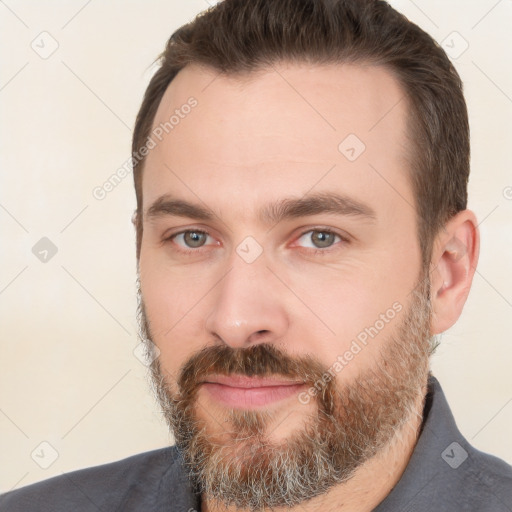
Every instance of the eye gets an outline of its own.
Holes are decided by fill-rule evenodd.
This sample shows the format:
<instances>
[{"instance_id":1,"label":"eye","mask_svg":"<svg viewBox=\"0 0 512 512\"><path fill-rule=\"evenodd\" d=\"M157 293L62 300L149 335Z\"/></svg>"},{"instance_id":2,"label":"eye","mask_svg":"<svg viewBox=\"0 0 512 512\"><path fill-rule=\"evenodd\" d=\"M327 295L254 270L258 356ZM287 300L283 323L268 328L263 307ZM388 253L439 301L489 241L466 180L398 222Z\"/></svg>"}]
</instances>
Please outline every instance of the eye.
<instances>
[{"instance_id":1,"label":"eye","mask_svg":"<svg viewBox=\"0 0 512 512\"><path fill-rule=\"evenodd\" d=\"M313 249L317 252L327 252L321 249L329 249L338 241L343 241L348 242L348 240L335 232L328 229L323 229L319 228L306 231L299 237L297 241L300 245L301 241L304 247Z\"/></svg>"},{"instance_id":2,"label":"eye","mask_svg":"<svg viewBox=\"0 0 512 512\"><path fill-rule=\"evenodd\" d=\"M297 240L296 245L301 246L311 251L316 254L329 252L333 246L340 241L350 243L347 238L327 228L316 228L303 232ZM170 241L178 247L178 251L186 253L198 252L204 247L208 245L220 245L208 232L198 229L189 229L173 234L165 239L165 242Z\"/></svg>"},{"instance_id":3,"label":"eye","mask_svg":"<svg viewBox=\"0 0 512 512\"><path fill-rule=\"evenodd\" d=\"M174 234L166 239L167 240L172 241L182 248L183 251L188 252L198 249L204 246L209 238L213 240L213 239L207 232L199 230L187 230Z\"/></svg>"}]
</instances>

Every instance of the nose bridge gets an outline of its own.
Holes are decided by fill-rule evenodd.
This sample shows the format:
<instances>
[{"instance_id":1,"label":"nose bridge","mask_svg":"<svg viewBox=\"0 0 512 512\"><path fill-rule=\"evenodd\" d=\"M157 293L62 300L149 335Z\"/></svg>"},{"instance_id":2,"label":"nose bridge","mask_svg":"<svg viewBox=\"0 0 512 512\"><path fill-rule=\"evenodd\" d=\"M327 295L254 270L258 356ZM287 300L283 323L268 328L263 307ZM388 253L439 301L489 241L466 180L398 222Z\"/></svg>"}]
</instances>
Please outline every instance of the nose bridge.
<instances>
[{"instance_id":1,"label":"nose bridge","mask_svg":"<svg viewBox=\"0 0 512 512\"><path fill-rule=\"evenodd\" d=\"M284 304L283 297L280 293L275 278L268 268L264 254L260 254L254 259L245 257L253 248L249 247L249 251L244 253L242 249L247 249L247 245L241 243L231 256L229 262L229 270L218 284L211 309L206 322L206 327L209 332L219 338L225 343L233 347L246 347L258 342L271 342L283 336L288 324L288 320Z\"/></svg>"}]
</instances>

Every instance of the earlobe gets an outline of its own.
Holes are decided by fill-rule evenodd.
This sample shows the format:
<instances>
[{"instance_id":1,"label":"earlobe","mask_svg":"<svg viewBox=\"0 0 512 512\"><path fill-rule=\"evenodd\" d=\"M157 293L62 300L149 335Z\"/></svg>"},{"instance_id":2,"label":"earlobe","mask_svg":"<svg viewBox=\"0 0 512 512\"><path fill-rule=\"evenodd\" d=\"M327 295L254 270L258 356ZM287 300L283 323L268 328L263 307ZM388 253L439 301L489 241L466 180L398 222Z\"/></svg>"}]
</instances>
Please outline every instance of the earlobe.
<instances>
[{"instance_id":1,"label":"earlobe","mask_svg":"<svg viewBox=\"0 0 512 512\"><path fill-rule=\"evenodd\" d=\"M479 235L476 218L473 212L469 210L464 210L453 217L439 234L434 244L431 265L431 295L433 314L431 329L432 334L437 334L446 330L456 322L460 315L469 293L478 260L479 250Z\"/></svg>"}]
</instances>

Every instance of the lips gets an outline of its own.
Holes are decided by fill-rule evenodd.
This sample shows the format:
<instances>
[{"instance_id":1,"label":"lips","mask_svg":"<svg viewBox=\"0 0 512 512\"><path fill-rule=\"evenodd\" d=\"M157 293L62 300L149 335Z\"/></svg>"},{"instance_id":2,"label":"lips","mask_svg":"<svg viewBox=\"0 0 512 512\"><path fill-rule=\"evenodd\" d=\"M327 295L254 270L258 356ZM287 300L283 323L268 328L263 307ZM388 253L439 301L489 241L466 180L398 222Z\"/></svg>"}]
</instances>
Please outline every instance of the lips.
<instances>
[{"instance_id":1,"label":"lips","mask_svg":"<svg viewBox=\"0 0 512 512\"><path fill-rule=\"evenodd\" d=\"M270 378L250 377L238 375L230 376L213 376L209 377L202 382L202 386L214 400L231 407L246 408L251 408L268 405L274 402L279 401L297 394L300 389L305 385L304 382L295 380L288 380L280 378Z\"/></svg>"},{"instance_id":2,"label":"lips","mask_svg":"<svg viewBox=\"0 0 512 512\"><path fill-rule=\"evenodd\" d=\"M202 382L207 383L214 383L237 388L244 388L246 389L262 387L287 386L300 384L304 383L299 380L287 380L275 378L269 378L251 377L240 375L223 376L219 375L209 377Z\"/></svg>"}]
</instances>

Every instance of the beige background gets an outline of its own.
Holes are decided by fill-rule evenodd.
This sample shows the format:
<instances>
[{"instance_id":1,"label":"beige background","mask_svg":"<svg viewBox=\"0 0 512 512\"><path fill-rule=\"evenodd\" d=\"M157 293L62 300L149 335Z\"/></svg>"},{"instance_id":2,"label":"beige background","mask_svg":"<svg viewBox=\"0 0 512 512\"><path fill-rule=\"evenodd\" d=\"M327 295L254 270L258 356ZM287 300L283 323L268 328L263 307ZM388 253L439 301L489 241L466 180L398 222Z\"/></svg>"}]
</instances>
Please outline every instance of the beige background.
<instances>
[{"instance_id":1,"label":"beige background","mask_svg":"<svg viewBox=\"0 0 512 512\"><path fill-rule=\"evenodd\" d=\"M167 444L171 441L150 393L144 365L136 358L135 283L134 237L130 217L135 205L131 174L101 201L94 198L91 190L105 182L128 158L134 118L152 71L150 65L174 30L208 6L206 0L126 1L48 1L6 0L0 3L1 65L0 71L1 147L0 225L2 243L0 273L1 354L0 365L0 492L74 469L100 464ZM458 324L442 336L442 344L433 360L434 373L440 379L462 432L476 447L512 462L512 348L509 323L512 316L512 180L510 150L512 143L512 96L511 49L512 4L511 0L399 0L391 3L440 41L447 41L464 82L472 124L472 175L470 185L470 205L479 218L482 237L481 260L466 308ZM43 237L49 238L59 251L45 263L36 258L31 248Z\"/></svg>"}]
</instances>

